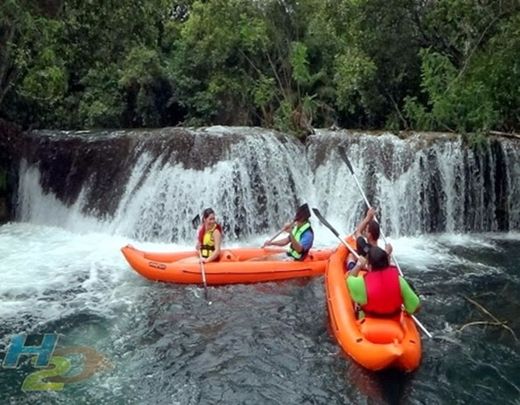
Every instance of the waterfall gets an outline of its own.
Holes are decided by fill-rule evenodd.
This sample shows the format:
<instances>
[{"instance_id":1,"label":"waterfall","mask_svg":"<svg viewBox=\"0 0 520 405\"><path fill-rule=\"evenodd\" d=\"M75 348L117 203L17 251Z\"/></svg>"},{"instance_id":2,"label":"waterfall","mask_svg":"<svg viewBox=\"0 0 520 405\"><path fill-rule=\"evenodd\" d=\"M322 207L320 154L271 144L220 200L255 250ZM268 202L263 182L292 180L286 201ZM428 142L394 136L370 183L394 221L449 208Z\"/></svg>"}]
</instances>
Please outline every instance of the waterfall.
<instances>
[{"instance_id":1,"label":"waterfall","mask_svg":"<svg viewBox=\"0 0 520 405\"><path fill-rule=\"evenodd\" d=\"M439 232L506 231L519 228L519 185L520 143L507 139L493 139L488 143L472 148L465 146L461 136L416 134L404 139L388 134L373 136L349 133L330 138L330 133L321 133L313 141L313 146L309 157L313 159L325 149L329 156L328 160L319 163L314 182L317 189L324 184L322 205L329 206L329 215L342 217L345 223L352 226L360 215L364 202L346 165L340 158L337 149L341 146L345 148L357 177L370 202L378 208L382 224L387 233L399 235ZM354 212L358 213L352 218Z\"/></svg>"},{"instance_id":2,"label":"waterfall","mask_svg":"<svg viewBox=\"0 0 520 405\"><path fill-rule=\"evenodd\" d=\"M57 134L39 133L40 137L53 139L55 153L48 157L49 139L44 142L45 146L31 155L32 165L23 160L19 185L17 218L22 221L82 228L84 230L101 230L129 236L138 239L164 241L191 240L194 234L190 220L207 207L214 207L227 235L231 237L243 237L259 232L278 228L291 217L296 206L308 200L312 177L306 162L304 145L289 136L259 129L215 127L201 130L184 130L181 134L173 129L158 130L153 134L132 131L105 136L101 134ZM67 162L65 169L68 173L57 174L61 159ZM75 152L70 149L71 138L82 138L83 144L74 142ZM90 157L86 163L85 156Z\"/></svg>"},{"instance_id":3,"label":"waterfall","mask_svg":"<svg viewBox=\"0 0 520 405\"><path fill-rule=\"evenodd\" d=\"M397 236L437 232L474 232L519 230L520 223L520 143L504 138L492 138L489 142L473 147L466 146L460 136L436 134L413 134L404 139L388 133L378 135L352 132L319 130L304 143L290 136L261 128L211 127L198 129L165 128L157 130L90 132L37 131L29 134L20 162L16 215L18 220L60 226L77 231L100 231L153 241L187 241L193 239L191 220L206 207L214 208L227 236L232 239L275 231L292 216L296 207L304 202L317 207L330 221L344 229L353 229L365 211L365 204L350 172L338 153L338 147L344 147L358 179L370 202L377 207L385 233Z\"/></svg>"}]
</instances>

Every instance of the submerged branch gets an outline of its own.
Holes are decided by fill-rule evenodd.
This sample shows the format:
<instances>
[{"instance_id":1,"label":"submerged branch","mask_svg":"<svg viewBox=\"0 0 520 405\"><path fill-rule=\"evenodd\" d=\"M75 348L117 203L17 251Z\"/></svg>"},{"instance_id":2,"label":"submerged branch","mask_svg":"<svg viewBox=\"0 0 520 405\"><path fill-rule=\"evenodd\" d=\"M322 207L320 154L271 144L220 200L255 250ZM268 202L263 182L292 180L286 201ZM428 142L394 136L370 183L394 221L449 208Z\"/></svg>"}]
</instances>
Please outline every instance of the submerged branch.
<instances>
[{"instance_id":1,"label":"submerged branch","mask_svg":"<svg viewBox=\"0 0 520 405\"><path fill-rule=\"evenodd\" d=\"M471 326L477 325L498 326L502 327L509 331L518 343L518 339L514 331L507 325L507 321L501 321L490 312L484 307L480 304L474 300L464 295L463 297L468 301L473 304L485 314L489 316L494 322L488 321L475 321L464 324L459 330L459 332L463 331L466 327Z\"/></svg>"},{"instance_id":2,"label":"submerged branch","mask_svg":"<svg viewBox=\"0 0 520 405\"><path fill-rule=\"evenodd\" d=\"M474 300L466 296L464 296L465 299L470 302L476 306L483 312L492 318L495 322L502 323L501 321L492 314L485 308L480 304Z\"/></svg>"}]
</instances>

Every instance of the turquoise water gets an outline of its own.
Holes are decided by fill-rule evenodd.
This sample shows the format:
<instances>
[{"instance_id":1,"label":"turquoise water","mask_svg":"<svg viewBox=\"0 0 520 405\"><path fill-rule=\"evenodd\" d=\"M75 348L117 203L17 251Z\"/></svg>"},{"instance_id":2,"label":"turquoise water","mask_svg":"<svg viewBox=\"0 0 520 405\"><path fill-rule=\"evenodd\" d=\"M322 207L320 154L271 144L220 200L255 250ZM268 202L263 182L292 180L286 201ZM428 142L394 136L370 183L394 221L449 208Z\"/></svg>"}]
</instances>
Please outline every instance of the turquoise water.
<instances>
[{"instance_id":1,"label":"turquoise water","mask_svg":"<svg viewBox=\"0 0 520 405\"><path fill-rule=\"evenodd\" d=\"M186 249L190 246L152 245L100 233L72 233L58 228L25 224L10 224L0 227L0 345L1 359L13 334L25 333L35 345L44 333L59 334L58 349L88 347L107 361L94 367L94 374L80 381L65 383L60 391L23 391L22 386L27 377L37 371L24 356L18 369L0 368L0 403L27 404L155 404L445 404L449 403L520 404L520 344L513 334L520 338L520 236L508 234L462 235L434 235L392 241L403 271L421 293L423 307L418 317L434 336L431 340L423 336L423 360L418 370L411 374L392 372L375 373L364 370L341 352L329 330L322 277L284 282L209 288L211 306L205 301L201 287L148 282L129 269L118 249L129 241L144 249ZM468 299L478 302L513 331L500 326L473 325L459 331L466 323L493 320ZM85 369L85 357L69 354L70 367L65 375L71 380ZM319 242L325 246L335 245L335 239L318 229ZM258 240L243 242L253 244L265 239L265 234Z\"/></svg>"}]
</instances>

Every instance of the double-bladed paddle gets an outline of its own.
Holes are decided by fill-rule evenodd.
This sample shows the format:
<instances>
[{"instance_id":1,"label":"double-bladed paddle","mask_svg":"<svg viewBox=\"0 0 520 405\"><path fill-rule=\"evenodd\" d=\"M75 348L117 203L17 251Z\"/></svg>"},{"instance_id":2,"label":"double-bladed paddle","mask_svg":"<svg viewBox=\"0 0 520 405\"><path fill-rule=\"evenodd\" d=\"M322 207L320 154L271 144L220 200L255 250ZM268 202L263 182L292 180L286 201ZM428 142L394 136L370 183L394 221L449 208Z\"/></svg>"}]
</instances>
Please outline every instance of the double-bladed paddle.
<instances>
[{"instance_id":1,"label":"double-bladed paddle","mask_svg":"<svg viewBox=\"0 0 520 405\"><path fill-rule=\"evenodd\" d=\"M320 221L330 230L334 233L357 259L359 256L339 235L339 234L325 218L321 214L318 209L314 208L313 211ZM353 176L358 187L364 199L366 204L369 209L372 208L366 196L363 191L359 182L356 176L343 148L340 148L340 155L347 165L350 171ZM411 316L414 321L425 334L430 338L432 338L431 334L417 318L415 315L411 314ZM403 273L394 255L393 254L393 259L396 266L401 276L403 276ZM381 235L386 245L386 239L381 229Z\"/></svg>"}]
</instances>

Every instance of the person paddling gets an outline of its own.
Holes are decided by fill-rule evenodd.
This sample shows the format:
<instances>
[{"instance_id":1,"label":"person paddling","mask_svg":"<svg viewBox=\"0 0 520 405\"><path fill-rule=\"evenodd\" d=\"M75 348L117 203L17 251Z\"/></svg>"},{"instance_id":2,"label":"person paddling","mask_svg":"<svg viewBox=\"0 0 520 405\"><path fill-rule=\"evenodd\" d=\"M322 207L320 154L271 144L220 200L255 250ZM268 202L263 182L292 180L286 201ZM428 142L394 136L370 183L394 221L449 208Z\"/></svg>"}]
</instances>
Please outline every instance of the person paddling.
<instances>
[{"instance_id":1,"label":"person paddling","mask_svg":"<svg viewBox=\"0 0 520 405\"><path fill-rule=\"evenodd\" d=\"M203 263L207 263L218 260L220 255L222 238L223 233L221 225L216 222L216 216L214 210L211 208L206 208L202 214L202 223L197 232L197 237L196 250L201 253Z\"/></svg>"},{"instance_id":2,"label":"person paddling","mask_svg":"<svg viewBox=\"0 0 520 405\"><path fill-rule=\"evenodd\" d=\"M283 230L289 233L288 237L275 241L266 241L262 247L271 246L284 246L289 244L289 248L287 255L295 260L304 260L313 245L314 235L309 219L311 215L311 213L307 203L298 208L293 221L284 225Z\"/></svg>"},{"instance_id":3,"label":"person paddling","mask_svg":"<svg viewBox=\"0 0 520 405\"><path fill-rule=\"evenodd\" d=\"M346 283L352 300L359 305L362 312L359 313L359 319L367 315L373 317L393 318L401 314L403 304L405 310L410 314L416 313L420 306L420 302L419 298L404 278L400 276L397 268L389 264L389 259L386 251L376 246L370 246L367 257L361 257L346 278ZM359 275L359 271L366 267L370 270L364 275Z\"/></svg>"},{"instance_id":4,"label":"person paddling","mask_svg":"<svg viewBox=\"0 0 520 405\"><path fill-rule=\"evenodd\" d=\"M356 250L360 256L366 257L367 254L371 246L377 246L380 235L380 227L378 222L374 219L376 212L375 208L370 207L365 216L356 228L353 235L356 242ZM352 270L356 263L356 259L352 253L348 254L346 265L348 271ZM391 254L393 249L391 244L386 244L385 249L389 257Z\"/></svg>"}]
</instances>

